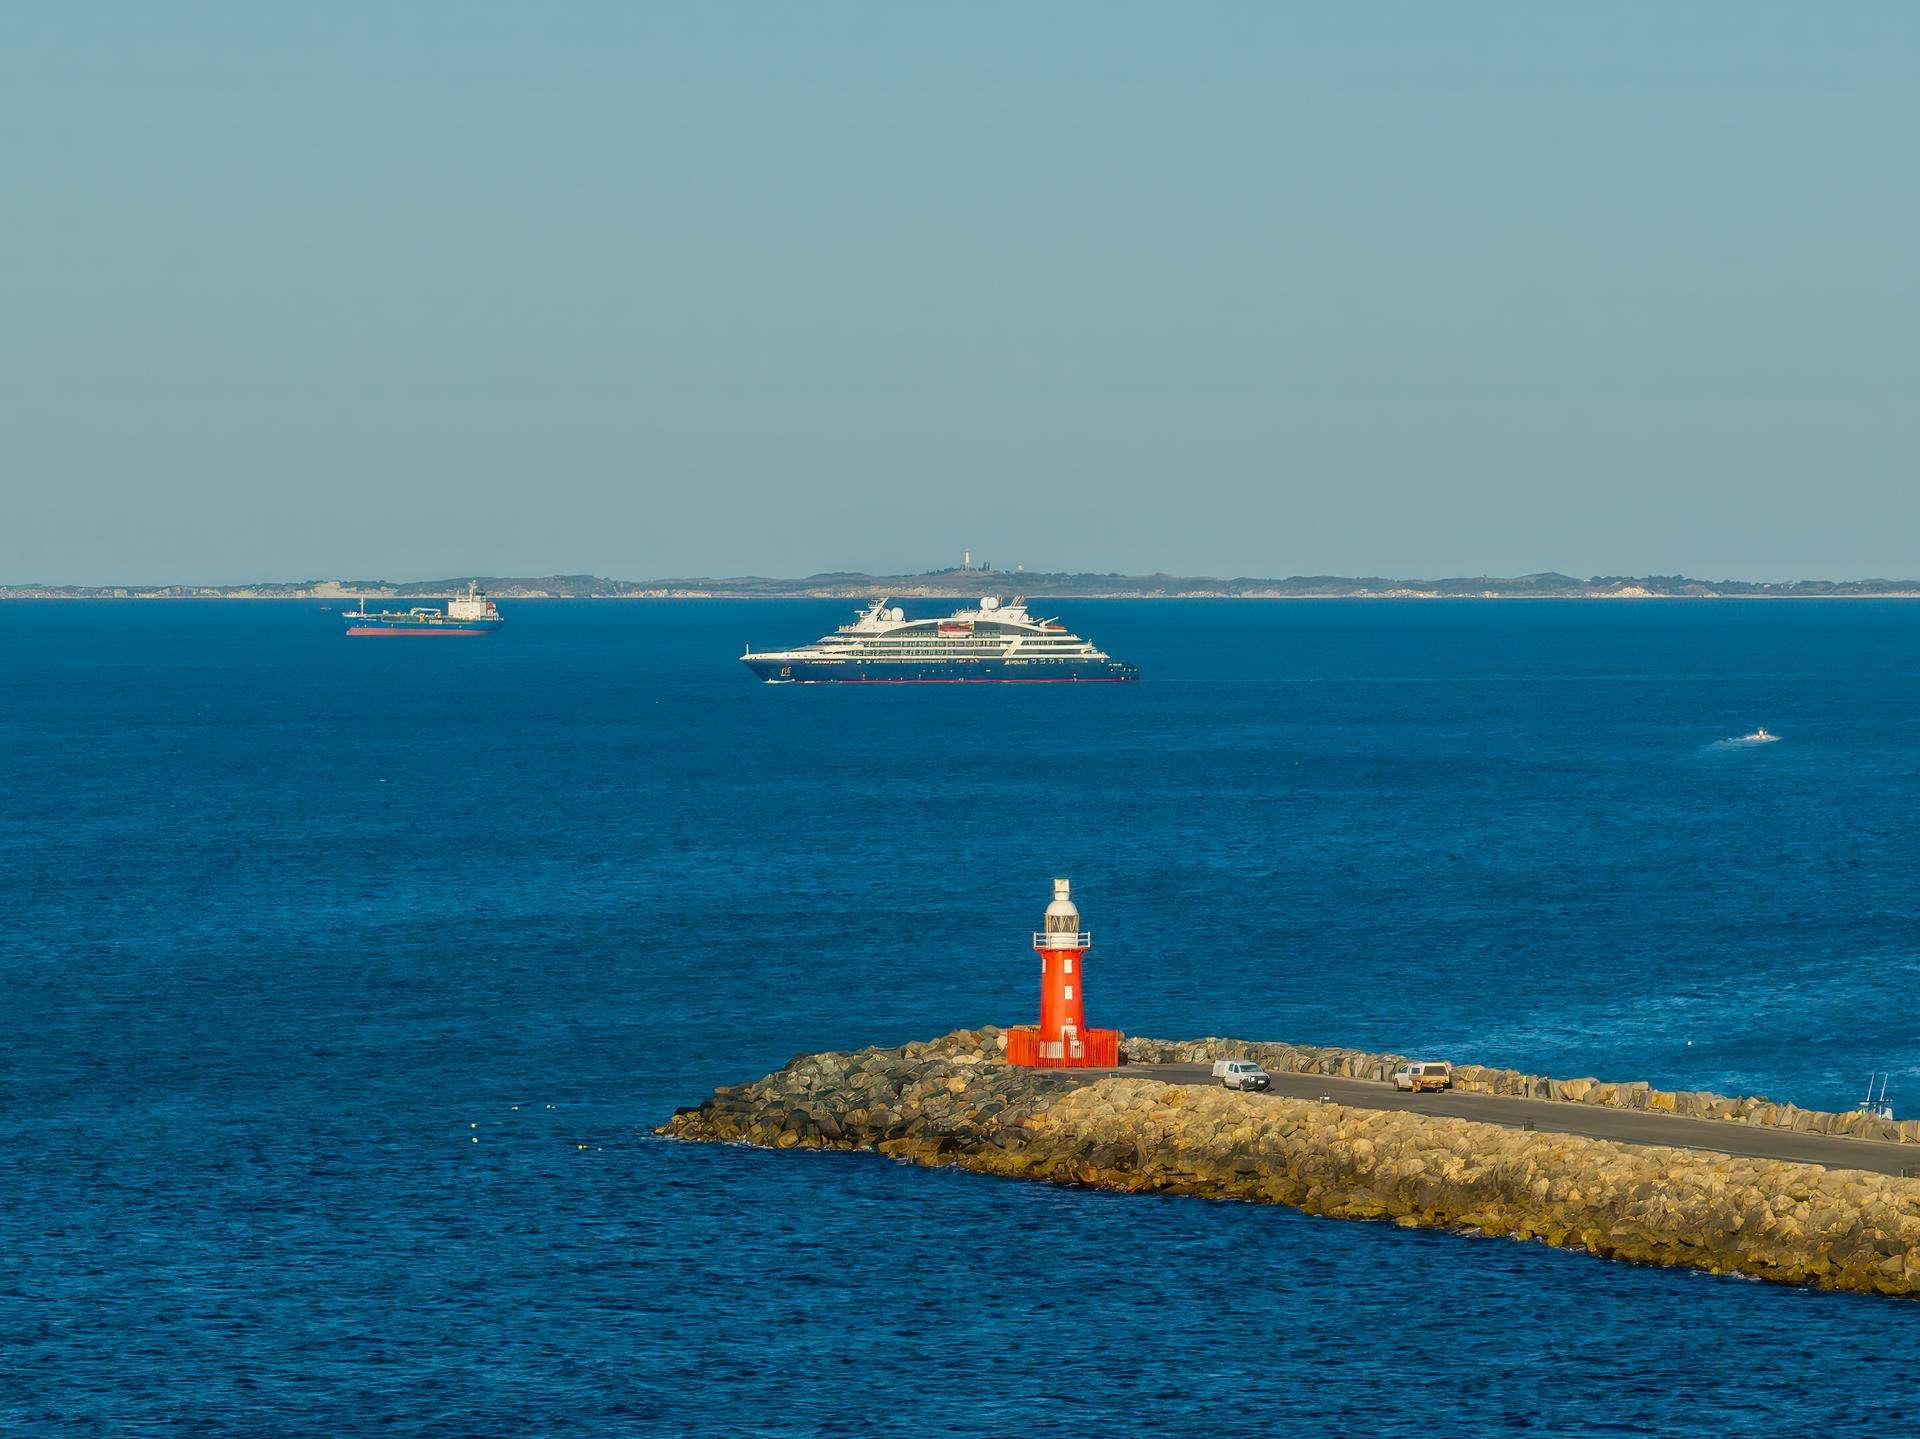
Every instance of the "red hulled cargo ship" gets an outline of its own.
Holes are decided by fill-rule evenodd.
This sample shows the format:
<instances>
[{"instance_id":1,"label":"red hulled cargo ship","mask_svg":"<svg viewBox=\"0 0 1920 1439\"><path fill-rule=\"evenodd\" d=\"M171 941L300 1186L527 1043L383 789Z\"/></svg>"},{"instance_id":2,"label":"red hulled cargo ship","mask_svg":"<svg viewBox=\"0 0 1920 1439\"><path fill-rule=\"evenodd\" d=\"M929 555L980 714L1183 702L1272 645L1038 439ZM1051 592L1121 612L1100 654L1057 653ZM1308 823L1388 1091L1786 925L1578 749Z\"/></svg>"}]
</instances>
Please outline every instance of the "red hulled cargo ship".
<instances>
[{"instance_id":1,"label":"red hulled cargo ship","mask_svg":"<svg viewBox=\"0 0 1920 1439\"><path fill-rule=\"evenodd\" d=\"M422 635L452 637L476 637L494 634L504 623L504 619L493 602L470 581L466 595L452 598L444 610L427 607L417 607L404 611L368 611L363 597L357 610L342 611L346 624L345 634L356 637L390 637Z\"/></svg>"}]
</instances>

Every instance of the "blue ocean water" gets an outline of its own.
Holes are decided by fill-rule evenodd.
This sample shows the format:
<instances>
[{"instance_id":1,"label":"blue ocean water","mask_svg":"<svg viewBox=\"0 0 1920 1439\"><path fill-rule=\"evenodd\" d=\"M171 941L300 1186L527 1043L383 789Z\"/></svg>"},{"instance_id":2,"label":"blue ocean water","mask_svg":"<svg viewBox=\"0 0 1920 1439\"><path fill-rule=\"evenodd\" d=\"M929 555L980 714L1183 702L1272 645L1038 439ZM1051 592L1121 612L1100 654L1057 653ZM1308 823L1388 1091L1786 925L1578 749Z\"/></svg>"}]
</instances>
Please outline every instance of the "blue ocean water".
<instances>
[{"instance_id":1,"label":"blue ocean water","mask_svg":"<svg viewBox=\"0 0 1920 1439\"><path fill-rule=\"evenodd\" d=\"M1895 603L1060 603L1066 622L1144 669L1138 687L815 689L756 685L735 660L743 644L807 640L843 618L845 603L521 603L484 643L346 642L323 605L105 602L0 605L0 1095L0 1430L16 1434L995 1435L1031 1430L1187 1434L1307 1427L1373 1435L1902 1433L1914 1429L1920 1307L1615 1265L1526 1245L1315 1219L1278 1209L1084 1193L897 1167L879 1158L669 1145L644 1133L677 1105L811 1051L1022 1020L1034 1005L1029 935L1057 873L1071 876L1090 930L1089 1018L1139 1033L1309 1039L1848 1106L1880 1068L1901 1114L1920 1113L1919 848L1920 609ZM1780 744L1723 744L1763 723Z\"/></svg>"}]
</instances>

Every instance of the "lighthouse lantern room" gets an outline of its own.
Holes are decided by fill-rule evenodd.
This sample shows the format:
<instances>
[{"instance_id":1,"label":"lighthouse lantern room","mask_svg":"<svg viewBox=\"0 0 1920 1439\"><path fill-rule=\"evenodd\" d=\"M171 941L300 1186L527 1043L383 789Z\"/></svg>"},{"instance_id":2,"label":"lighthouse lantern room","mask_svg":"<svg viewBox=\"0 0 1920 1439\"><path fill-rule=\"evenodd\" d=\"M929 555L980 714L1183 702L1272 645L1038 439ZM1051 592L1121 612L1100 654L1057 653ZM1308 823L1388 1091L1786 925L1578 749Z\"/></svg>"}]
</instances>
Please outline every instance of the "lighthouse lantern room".
<instances>
[{"instance_id":1,"label":"lighthouse lantern room","mask_svg":"<svg viewBox=\"0 0 1920 1439\"><path fill-rule=\"evenodd\" d=\"M1011 1063L1036 1068L1108 1068L1118 1064L1118 1030L1089 1028L1085 1025L1083 959L1090 946L1090 935L1080 929L1080 915L1070 896L1069 880L1062 878L1054 880L1054 899L1045 912L1042 931L1033 934L1033 946L1041 961L1040 1017L1038 1026L1017 1026L1008 1032L1007 1056Z\"/></svg>"}]
</instances>

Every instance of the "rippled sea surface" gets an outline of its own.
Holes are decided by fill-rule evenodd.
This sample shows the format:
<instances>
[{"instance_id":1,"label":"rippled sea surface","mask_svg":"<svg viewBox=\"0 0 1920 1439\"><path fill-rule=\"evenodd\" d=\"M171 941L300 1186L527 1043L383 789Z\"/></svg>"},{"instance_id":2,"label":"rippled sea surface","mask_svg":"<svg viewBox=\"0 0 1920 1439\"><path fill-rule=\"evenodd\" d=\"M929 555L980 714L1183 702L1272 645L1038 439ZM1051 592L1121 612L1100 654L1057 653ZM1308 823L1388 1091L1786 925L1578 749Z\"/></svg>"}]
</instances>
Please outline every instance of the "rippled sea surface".
<instances>
[{"instance_id":1,"label":"rippled sea surface","mask_svg":"<svg viewBox=\"0 0 1920 1439\"><path fill-rule=\"evenodd\" d=\"M674 1108L795 1055L1024 1019L1035 1006L1029 935L1057 873L1071 876L1090 930L1089 1019L1144 1034L1299 1038L1849 1107L1877 1068L1902 1116L1920 1112L1920 607L1889 603L1066 603L1044 607L1144 670L1138 687L797 688L756 685L735 660L743 644L806 641L845 617L846 603L519 603L491 641L349 642L319 604L102 603L0 605L0 1431L23 1434L444 1435L1564 1434L1899 1435L1920 1426L1920 1307L1605 1263L1536 1246L1309 1218L1282 1209L1059 1190L837 1155L669 1145L645 1134ZM1763 723L1781 743L1726 745Z\"/></svg>"}]
</instances>

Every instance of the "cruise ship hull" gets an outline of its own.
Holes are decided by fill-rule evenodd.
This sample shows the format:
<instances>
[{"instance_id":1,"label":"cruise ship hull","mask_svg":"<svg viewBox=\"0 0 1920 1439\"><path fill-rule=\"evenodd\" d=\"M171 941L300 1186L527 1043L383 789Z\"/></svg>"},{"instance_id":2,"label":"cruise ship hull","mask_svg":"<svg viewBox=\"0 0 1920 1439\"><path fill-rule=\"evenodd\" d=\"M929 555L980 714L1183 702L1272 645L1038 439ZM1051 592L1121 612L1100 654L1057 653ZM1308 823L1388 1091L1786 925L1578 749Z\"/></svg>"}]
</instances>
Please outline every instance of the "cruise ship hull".
<instances>
[{"instance_id":1,"label":"cruise ship hull","mask_svg":"<svg viewBox=\"0 0 1920 1439\"><path fill-rule=\"evenodd\" d=\"M771 683L928 684L998 683L1125 683L1137 679L1136 667L1108 659L1014 660L995 658L973 658L924 661L792 659L749 657L743 661L757 676Z\"/></svg>"}]
</instances>

